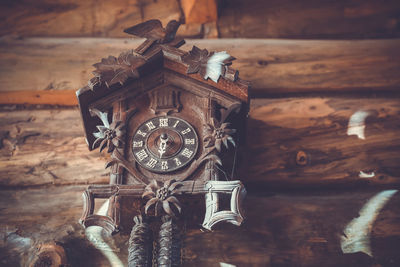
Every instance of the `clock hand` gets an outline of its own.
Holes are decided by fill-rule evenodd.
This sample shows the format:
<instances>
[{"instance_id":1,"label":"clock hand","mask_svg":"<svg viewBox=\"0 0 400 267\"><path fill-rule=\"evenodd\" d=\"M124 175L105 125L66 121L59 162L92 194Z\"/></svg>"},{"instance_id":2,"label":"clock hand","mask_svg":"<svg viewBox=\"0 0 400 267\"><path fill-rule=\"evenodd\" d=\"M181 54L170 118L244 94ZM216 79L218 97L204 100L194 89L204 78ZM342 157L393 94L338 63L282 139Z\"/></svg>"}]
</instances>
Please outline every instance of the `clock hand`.
<instances>
[{"instance_id":1,"label":"clock hand","mask_svg":"<svg viewBox=\"0 0 400 267\"><path fill-rule=\"evenodd\" d=\"M160 155L159 157L162 158L162 156L166 151L167 144L168 138L168 137L164 132L160 137L160 142L158 151Z\"/></svg>"}]
</instances>

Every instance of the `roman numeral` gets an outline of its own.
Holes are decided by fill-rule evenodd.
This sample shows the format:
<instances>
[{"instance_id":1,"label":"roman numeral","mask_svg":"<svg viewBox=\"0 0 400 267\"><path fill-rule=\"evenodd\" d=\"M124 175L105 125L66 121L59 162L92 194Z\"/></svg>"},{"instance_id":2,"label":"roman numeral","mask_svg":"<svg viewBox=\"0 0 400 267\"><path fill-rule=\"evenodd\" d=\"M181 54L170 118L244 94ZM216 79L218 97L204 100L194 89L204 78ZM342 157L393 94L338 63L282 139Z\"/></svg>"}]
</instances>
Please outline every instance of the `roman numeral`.
<instances>
[{"instance_id":1,"label":"roman numeral","mask_svg":"<svg viewBox=\"0 0 400 267\"><path fill-rule=\"evenodd\" d=\"M168 127L168 118L160 118L159 121L159 127Z\"/></svg>"},{"instance_id":2,"label":"roman numeral","mask_svg":"<svg viewBox=\"0 0 400 267\"><path fill-rule=\"evenodd\" d=\"M177 125L178 125L179 121L178 119L173 126L175 129Z\"/></svg>"},{"instance_id":3,"label":"roman numeral","mask_svg":"<svg viewBox=\"0 0 400 267\"><path fill-rule=\"evenodd\" d=\"M168 168L168 162L166 161L161 161L161 169L163 170L167 170Z\"/></svg>"},{"instance_id":4,"label":"roman numeral","mask_svg":"<svg viewBox=\"0 0 400 267\"><path fill-rule=\"evenodd\" d=\"M145 132L141 132L143 131L139 130L138 129L137 134L143 136L141 137L145 137L147 133Z\"/></svg>"},{"instance_id":5,"label":"roman numeral","mask_svg":"<svg viewBox=\"0 0 400 267\"><path fill-rule=\"evenodd\" d=\"M174 158L174 159L176 166L180 166L182 164L180 160L178 158Z\"/></svg>"},{"instance_id":6,"label":"roman numeral","mask_svg":"<svg viewBox=\"0 0 400 267\"><path fill-rule=\"evenodd\" d=\"M190 132L192 130L189 128L186 129L181 132L183 135L184 135Z\"/></svg>"},{"instance_id":7,"label":"roman numeral","mask_svg":"<svg viewBox=\"0 0 400 267\"><path fill-rule=\"evenodd\" d=\"M185 139L185 144L188 145L195 144L195 139Z\"/></svg>"},{"instance_id":8,"label":"roman numeral","mask_svg":"<svg viewBox=\"0 0 400 267\"><path fill-rule=\"evenodd\" d=\"M149 131L150 131L155 128L156 128L152 121L151 121L147 123L146 122L146 126L147 126Z\"/></svg>"},{"instance_id":9,"label":"roman numeral","mask_svg":"<svg viewBox=\"0 0 400 267\"><path fill-rule=\"evenodd\" d=\"M143 149L141 150L135 154L139 161L141 161L146 158L148 157L148 156L147 152Z\"/></svg>"},{"instance_id":10,"label":"roman numeral","mask_svg":"<svg viewBox=\"0 0 400 267\"><path fill-rule=\"evenodd\" d=\"M154 168L158 161L153 158L151 158L146 164L146 166L151 167L149 168Z\"/></svg>"},{"instance_id":11,"label":"roman numeral","mask_svg":"<svg viewBox=\"0 0 400 267\"><path fill-rule=\"evenodd\" d=\"M186 148L184 148L183 152L182 150L182 155L188 158L190 158L192 155L193 153L194 152Z\"/></svg>"},{"instance_id":12,"label":"roman numeral","mask_svg":"<svg viewBox=\"0 0 400 267\"><path fill-rule=\"evenodd\" d=\"M137 141L139 142L133 141L133 147L142 147L143 145L143 141Z\"/></svg>"}]
</instances>

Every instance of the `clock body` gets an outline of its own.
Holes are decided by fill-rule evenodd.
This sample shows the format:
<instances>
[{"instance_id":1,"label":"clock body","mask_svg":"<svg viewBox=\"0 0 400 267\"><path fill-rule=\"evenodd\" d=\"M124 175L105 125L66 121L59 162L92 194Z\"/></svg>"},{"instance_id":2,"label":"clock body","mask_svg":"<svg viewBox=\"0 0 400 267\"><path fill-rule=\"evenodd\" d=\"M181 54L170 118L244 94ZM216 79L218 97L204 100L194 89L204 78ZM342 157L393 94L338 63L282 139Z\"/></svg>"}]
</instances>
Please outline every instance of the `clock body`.
<instances>
[{"instance_id":1,"label":"clock body","mask_svg":"<svg viewBox=\"0 0 400 267\"><path fill-rule=\"evenodd\" d=\"M143 177L150 180L154 179L162 182L172 178L179 180L185 180L189 169L204 151L204 126L210 116L210 104L208 99L170 84L157 87L142 95L126 99L126 109L135 110L134 114L128 118L126 126L127 130L126 137L125 156L136 173L124 172L124 181L128 184L135 184L135 175ZM197 179L201 177L203 166L190 173L190 177Z\"/></svg>"},{"instance_id":2,"label":"clock body","mask_svg":"<svg viewBox=\"0 0 400 267\"><path fill-rule=\"evenodd\" d=\"M85 207L81 222L84 226L99 225L113 232L132 227L132 214L147 213L142 197L151 196L151 189L157 201L164 201L165 193L170 194L179 186L186 204L191 202L193 194L206 194L207 209L203 226L210 230L214 220L213 213L219 211L217 195L210 191L214 185L233 197L230 202L233 206L223 219L240 224L242 219L238 206L243 189L236 176L240 152L243 147L249 102L248 95L249 83L238 78L238 71L230 67L232 59L226 52L212 52L194 47L189 52L178 49L182 42L177 42L172 45L160 42L146 41L134 51L122 52L118 57L110 56L93 65L96 69L87 85L77 91L77 95L87 143L91 150L97 148L107 157L106 167L109 171L109 185L92 185L85 192ZM93 214L94 198L109 198L110 202L107 216L98 216ZM186 215L196 221L196 211L201 208L186 209ZM193 204L203 207L194 197Z\"/></svg>"}]
</instances>

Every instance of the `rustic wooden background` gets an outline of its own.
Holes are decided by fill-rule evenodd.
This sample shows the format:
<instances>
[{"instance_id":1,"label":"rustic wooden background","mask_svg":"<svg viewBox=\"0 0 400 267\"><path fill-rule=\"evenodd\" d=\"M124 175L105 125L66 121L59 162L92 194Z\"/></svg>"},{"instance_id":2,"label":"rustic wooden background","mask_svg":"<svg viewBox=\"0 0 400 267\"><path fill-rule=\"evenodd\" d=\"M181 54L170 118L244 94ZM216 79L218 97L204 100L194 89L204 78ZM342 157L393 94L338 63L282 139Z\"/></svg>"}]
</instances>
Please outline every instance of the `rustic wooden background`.
<instances>
[{"instance_id":1,"label":"rustic wooden background","mask_svg":"<svg viewBox=\"0 0 400 267\"><path fill-rule=\"evenodd\" d=\"M239 177L246 184L249 194L246 202L247 220L242 227L225 226L207 234L194 227L186 229L183 254L183 266L219 266L223 263L239 266L400 266L398 248L400 244L400 193L395 194L380 211L375 212L376 221L369 224L371 256L361 252L344 253L340 246L346 225L359 215L364 204L382 190L399 189L400 181L400 19L400 2L396 0L303 0L270 0L266 1L212 0L151 0L85 1L69 0L7 1L0 1L0 231L0 266L23 266L29 263L44 243L55 242L63 246L71 266L119 266L111 254L126 264L128 232L124 231L113 237L101 235L102 240L88 235L77 222L82 210L81 193L89 183L108 183L107 171L103 169L106 158L96 152L89 152L85 143L74 91L86 84L95 63L104 56L117 55L124 50L135 48L142 41L128 37L121 30L148 19L159 18L164 24L173 19L185 18L186 23L177 32L188 40L183 49L188 50L194 45L211 50L225 50L238 59L233 63L242 78L252 82L251 100L247 145L241 159ZM365 114L366 120L356 121L355 129L365 135L349 135L349 119L360 112Z\"/></svg>"}]
</instances>

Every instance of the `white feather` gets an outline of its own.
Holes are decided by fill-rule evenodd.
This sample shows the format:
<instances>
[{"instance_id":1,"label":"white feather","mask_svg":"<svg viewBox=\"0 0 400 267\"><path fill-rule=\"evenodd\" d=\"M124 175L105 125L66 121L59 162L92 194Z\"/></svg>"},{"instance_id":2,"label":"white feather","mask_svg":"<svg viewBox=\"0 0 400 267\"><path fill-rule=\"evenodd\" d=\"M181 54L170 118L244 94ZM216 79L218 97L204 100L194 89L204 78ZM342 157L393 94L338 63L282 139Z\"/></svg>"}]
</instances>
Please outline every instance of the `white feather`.
<instances>
[{"instance_id":1,"label":"white feather","mask_svg":"<svg viewBox=\"0 0 400 267\"><path fill-rule=\"evenodd\" d=\"M204 79L210 78L212 80L217 83L220 76L222 72L222 67L223 69L224 65L223 61L229 58L231 56L225 51L221 51L223 52L217 52L212 55L208 60L207 62L206 73L204 77Z\"/></svg>"},{"instance_id":2,"label":"white feather","mask_svg":"<svg viewBox=\"0 0 400 267\"><path fill-rule=\"evenodd\" d=\"M360 110L356 112L355 112L350 118L348 125L347 135L354 135L358 136L359 139L365 140L365 133L364 135L365 127L365 121L368 116L371 114L367 111Z\"/></svg>"},{"instance_id":3,"label":"white feather","mask_svg":"<svg viewBox=\"0 0 400 267\"><path fill-rule=\"evenodd\" d=\"M102 121L104 126L108 128L110 127L110 125L108 119L108 114L105 112L99 112L99 117Z\"/></svg>"},{"instance_id":4,"label":"white feather","mask_svg":"<svg viewBox=\"0 0 400 267\"><path fill-rule=\"evenodd\" d=\"M343 253L351 253L362 252L372 257L372 253L370 245L370 233L372 229L373 224L379 214L379 213L384 206L389 200L398 190L386 190L379 193L370 199L368 201L362 208L359 213L361 215L358 217L353 219L345 228L343 232L345 234L341 238L341 248Z\"/></svg>"}]
</instances>

